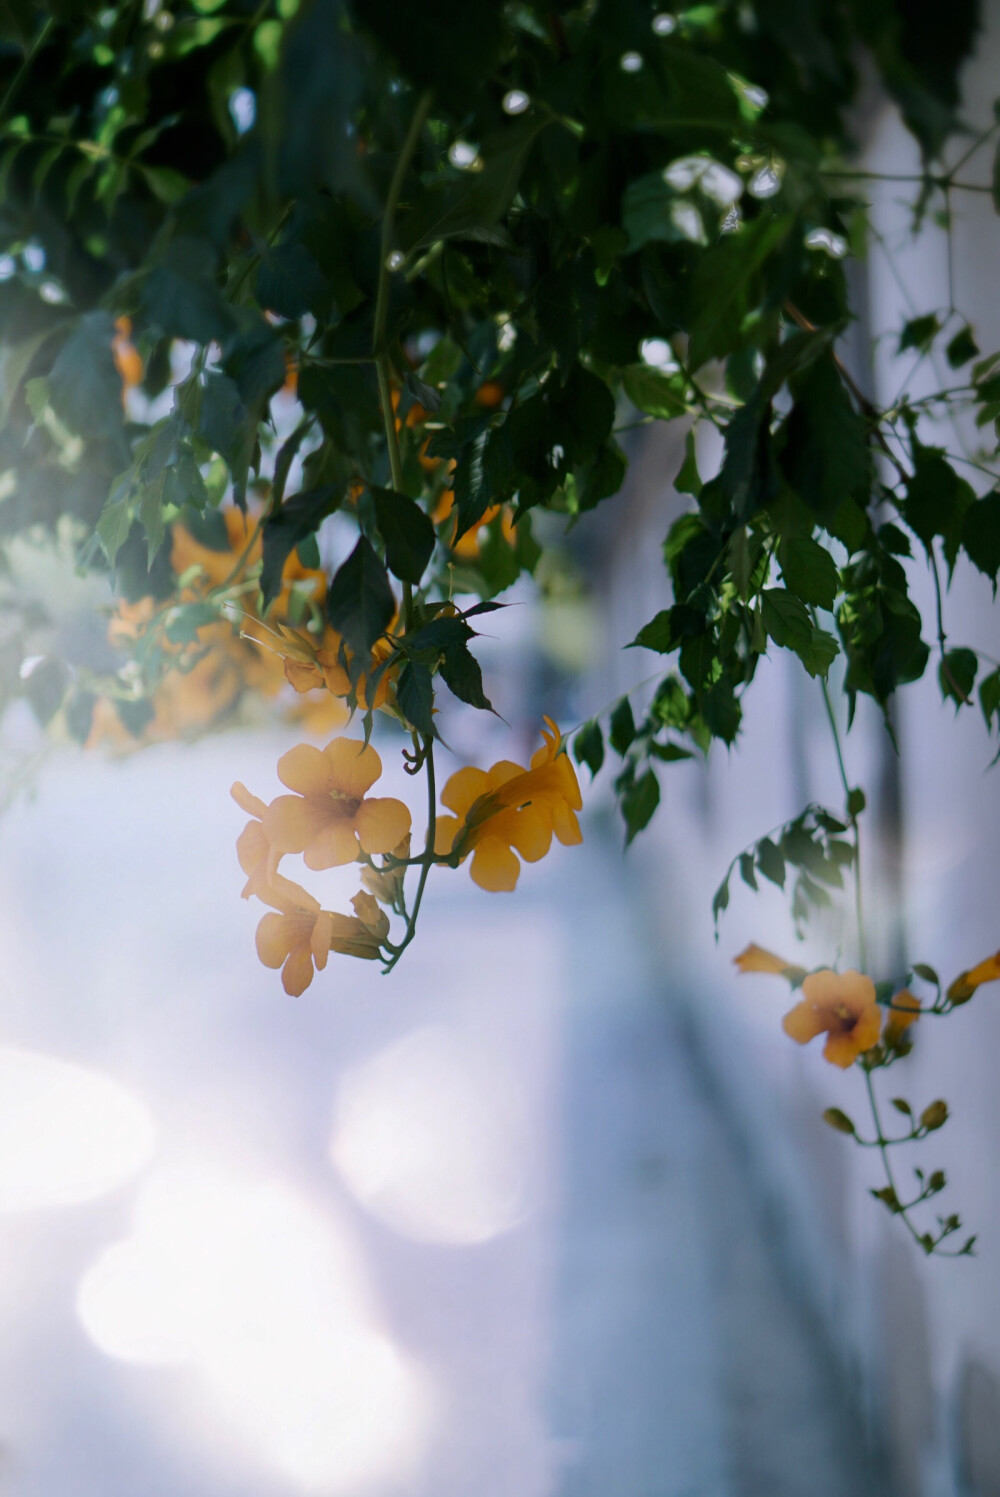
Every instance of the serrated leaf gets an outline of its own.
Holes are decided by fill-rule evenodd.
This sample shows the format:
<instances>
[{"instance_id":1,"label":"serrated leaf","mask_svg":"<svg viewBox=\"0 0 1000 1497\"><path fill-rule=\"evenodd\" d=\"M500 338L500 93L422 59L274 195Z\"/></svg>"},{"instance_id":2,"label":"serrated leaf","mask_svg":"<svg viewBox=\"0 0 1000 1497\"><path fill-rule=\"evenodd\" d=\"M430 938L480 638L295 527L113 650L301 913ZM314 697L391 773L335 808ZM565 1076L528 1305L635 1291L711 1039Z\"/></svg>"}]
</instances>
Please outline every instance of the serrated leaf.
<instances>
[{"instance_id":1,"label":"serrated leaf","mask_svg":"<svg viewBox=\"0 0 1000 1497\"><path fill-rule=\"evenodd\" d=\"M397 701L407 720L418 732L426 737L433 737L434 730L432 710L434 698L433 683L430 671L426 665L415 661L407 661L400 672L397 685Z\"/></svg>"},{"instance_id":2,"label":"serrated leaf","mask_svg":"<svg viewBox=\"0 0 1000 1497\"><path fill-rule=\"evenodd\" d=\"M447 686L458 699L478 709L493 711L492 704L484 693L481 666L464 643L456 643L446 650L440 663L440 673Z\"/></svg>"},{"instance_id":3,"label":"serrated leaf","mask_svg":"<svg viewBox=\"0 0 1000 1497\"><path fill-rule=\"evenodd\" d=\"M361 537L351 554L334 575L327 597L327 616L332 627L339 632L356 654L367 655L374 643L387 629L396 611L396 603L385 568L366 538Z\"/></svg>"},{"instance_id":4,"label":"serrated leaf","mask_svg":"<svg viewBox=\"0 0 1000 1497\"><path fill-rule=\"evenodd\" d=\"M791 649L797 654L810 675L825 677L839 649L836 639L828 633L814 626L804 605L785 589L772 588L764 590L761 596L762 619L766 632L778 645Z\"/></svg>"},{"instance_id":5,"label":"serrated leaf","mask_svg":"<svg viewBox=\"0 0 1000 1497\"><path fill-rule=\"evenodd\" d=\"M341 505L344 490L338 486L326 485L294 495L264 522L262 534L263 560L260 583L264 606L266 610L281 590L284 566L291 552L313 536L323 520Z\"/></svg>"},{"instance_id":6,"label":"serrated leaf","mask_svg":"<svg viewBox=\"0 0 1000 1497\"><path fill-rule=\"evenodd\" d=\"M415 585L419 583L434 550L435 532L430 518L413 499L390 489L374 488L370 491L374 501L378 528L385 542L387 566L401 580Z\"/></svg>"},{"instance_id":7,"label":"serrated leaf","mask_svg":"<svg viewBox=\"0 0 1000 1497\"><path fill-rule=\"evenodd\" d=\"M813 539L804 536L784 538L779 546L778 557L783 579L788 589L804 603L832 611L839 584L838 570L833 558L825 548Z\"/></svg>"}]
</instances>

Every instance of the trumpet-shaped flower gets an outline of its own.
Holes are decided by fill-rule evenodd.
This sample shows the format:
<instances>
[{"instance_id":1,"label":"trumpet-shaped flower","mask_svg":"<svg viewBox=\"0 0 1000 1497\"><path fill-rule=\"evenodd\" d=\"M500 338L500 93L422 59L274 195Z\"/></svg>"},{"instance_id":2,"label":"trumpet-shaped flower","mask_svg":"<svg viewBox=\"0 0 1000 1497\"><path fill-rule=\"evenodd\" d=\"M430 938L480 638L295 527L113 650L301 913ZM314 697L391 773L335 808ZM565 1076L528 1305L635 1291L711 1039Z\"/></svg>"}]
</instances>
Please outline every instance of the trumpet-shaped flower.
<instances>
[{"instance_id":1,"label":"trumpet-shaped flower","mask_svg":"<svg viewBox=\"0 0 1000 1497\"><path fill-rule=\"evenodd\" d=\"M960 974L949 987L946 996L954 1003L964 1003L972 996L978 986L988 982L1000 979L1000 950L992 956L985 959L974 967Z\"/></svg>"},{"instance_id":2,"label":"trumpet-shaped flower","mask_svg":"<svg viewBox=\"0 0 1000 1497\"><path fill-rule=\"evenodd\" d=\"M392 851L410 831L411 819L407 805L394 798L368 798L367 792L382 773L381 760L373 747L344 737L333 739L323 750L303 743L286 752L277 763L279 778L294 794L277 797L265 810L262 819L263 832L271 848L270 866L273 870L285 853L302 853L307 866L316 871L355 862L360 852L379 855Z\"/></svg>"},{"instance_id":3,"label":"trumpet-shaped flower","mask_svg":"<svg viewBox=\"0 0 1000 1497\"><path fill-rule=\"evenodd\" d=\"M259 958L265 966L282 969L282 983L287 994L298 997L310 985L315 971L325 967L337 928L337 922L348 918L323 911L315 898L294 882L275 873L270 880L258 884L254 892L273 909L263 916L257 927L256 946Z\"/></svg>"},{"instance_id":4,"label":"trumpet-shaped flower","mask_svg":"<svg viewBox=\"0 0 1000 1497\"><path fill-rule=\"evenodd\" d=\"M920 1018L921 1000L906 988L892 995L889 1014L883 1037L886 1045L891 1048L898 1048L900 1041L908 1028Z\"/></svg>"},{"instance_id":5,"label":"trumpet-shaped flower","mask_svg":"<svg viewBox=\"0 0 1000 1497\"><path fill-rule=\"evenodd\" d=\"M783 1018L783 1028L790 1037L803 1045L824 1031L828 1036L823 1052L825 1060L845 1069L862 1053L878 1042L881 1026L881 1012L877 1003L874 985L870 978L853 970L839 974L827 968L807 975L802 984L803 999Z\"/></svg>"},{"instance_id":6,"label":"trumpet-shaped flower","mask_svg":"<svg viewBox=\"0 0 1000 1497\"><path fill-rule=\"evenodd\" d=\"M471 876L480 887L493 892L513 890L521 870L518 856L531 863L548 853L553 835L566 846L583 840L575 814L582 804L576 773L566 753L561 751L562 739L552 719L545 718L544 746L535 753L527 770L510 761L499 761L488 772L469 766L451 776L442 793L442 802L455 815L438 818L434 848L439 855L457 854L460 860L472 853Z\"/></svg>"},{"instance_id":7,"label":"trumpet-shaped flower","mask_svg":"<svg viewBox=\"0 0 1000 1497\"><path fill-rule=\"evenodd\" d=\"M732 960L741 973L759 972L776 974L797 980L805 975L804 969L788 962L782 957L752 942Z\"/></svg>"}]
</instances>

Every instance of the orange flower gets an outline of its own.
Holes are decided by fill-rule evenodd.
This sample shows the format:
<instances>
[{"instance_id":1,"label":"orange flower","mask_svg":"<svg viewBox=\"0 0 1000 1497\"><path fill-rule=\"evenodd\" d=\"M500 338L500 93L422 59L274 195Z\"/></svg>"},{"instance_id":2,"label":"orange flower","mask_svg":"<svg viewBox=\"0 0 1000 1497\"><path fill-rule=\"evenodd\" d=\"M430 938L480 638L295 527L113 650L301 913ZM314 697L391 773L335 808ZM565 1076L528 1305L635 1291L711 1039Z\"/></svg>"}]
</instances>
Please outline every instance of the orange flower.
<instances>
[{"instance_id":1,"label":"orange flower","mask_svg":"<svg viewBox=\"0 0 1000 1497\"><path fill-rule=\"evenodd\" d=\"M946 996L954 1003L964 1003L971 997L978 986L1000 978L1000 950L992 956L985 959L976 966L960 974L949 987Z\"/></svg>"},{"instance_id":2,"label":"orange flower","mask_svg":"<svg viewBox=\"0 0 1000 1497\"><path fill-rule=\"evenodd\" d=\"M123 399L126 388L137 386L141 382L143 375L143 366L141 357L131 341L131 320L123 316L115 320L115 332L111 340L112 356L123 386Z\"/></svg>"},{"instance_id":3,"label":"orange flower","mask_svg":"<svg viewBox=\"0 0 1000 1497\"><path fill-rule=\"evenodd\" d=\"M489 409L494 409L500 405L505 397L506 392L502 384L494 380L487 380L477 390L474 398L477 405Z\"/></svg>"},{"instance_id":4,"label":"orange flower","mask_svg":"<svg viewBox=\"0 0 1000 1497\"><path fill-rule=\"evenodd\" d=\"M824 1031L828 1036L823 1053L826 1060L844 1069L850 1066L861 1053L871 1048L878 1040L881 1027L881 1012L877 1003L874 985L870 978L853 970L839 974L827 968L807 975L802 985L803 999L782 1020L785 1033L803 1045Z\"/></svg>"},{"instance_id":5,"label":"orange flower","mask_svg":"<svg viewBox=\"0 0 1000 1497\"><path fill-rule=\"evenodd\" d=\"M409 808L395 798L366 798L366 793L381 775L381 760L373 747L343 737L334 739L322 750L308 744L299 744L281 757L277 766L280 779L294 794L277 797L266 809L261 823L272 850L271 867L286 853L302 853L307 866L315 870L345 865L356 860L360 853L388 853L409 833L411 822Z\"/></svg>"},{"instance_id":6,"label":"orange flower","mask_svg":"<svg viewBox=\"0 0 1000 1497\"><path fill-rule=\"evenodd\" d=\"M792 969L792 965L783 958L751 942L739 955L732 959L740 972L764 972L782 975Z\"/></svg>"},{"instance_id":7,"label":"orange flower","mask_svg":"<svg viewBox=\"0 0 1000 1497\"><path fill-rule=\"evenodd\" d=\"M325 967L338 922L349 918L322 911L317 900L297 884L276 874L272 879L254 890L264 902L273 906L273 910L263 916L257 927L256 946L261 963L271 968L282 967L282 980L285 992L297 997L311 984L314 971Z\"/></svg>"},{"instance_id":8,"label":"orange flower","mask_svg":"<svg viewBox=\"0 0 1000 1497\"><path fill-rule=\"evenodd\" d=\"M576 774L567 754L561 751L562 740L554 721L545 717L548 732L543 731L544 746L534 754L528 771L510 761L499 761L487 772L471 766L452 774L442 793L442 803L457 814L437 819L435 850L442 855L457 853L461 861L472 852L471 876L474 882L490 892L509 891L515 887L521 868L515 853L528 862L537 861L549 851L553 834L566 846L583 841L575 813L582 805Z\"/></svg>"},{"instance_id":9,"label":"orange flower","mask_svg":"<svg viewBox=\"0 0 1000 1497\"><path fill-rule=\"evenodd\" d=\"M891 997L890 1010L883 1037L887 1046L896 1048L905 1031L920 1018L921 1000L905 988Z\"/></svg>"},{"instance_id":10,"label":"orange flower","mask_svg":"<svg viewBox=\"0 0 1000 1497\"><path fill-rule=\"evenodd\" d=\"M267 867L269 859L270 847L262 825L266 807L264 802L253 794L240 782L234 782L230 792L236 803L254 819L247 823L236 844L238 860L247 880L242 893L242 898L249 898L253 894L264 897L259 891L267 882Z\"/></svg>"}]
</instances>

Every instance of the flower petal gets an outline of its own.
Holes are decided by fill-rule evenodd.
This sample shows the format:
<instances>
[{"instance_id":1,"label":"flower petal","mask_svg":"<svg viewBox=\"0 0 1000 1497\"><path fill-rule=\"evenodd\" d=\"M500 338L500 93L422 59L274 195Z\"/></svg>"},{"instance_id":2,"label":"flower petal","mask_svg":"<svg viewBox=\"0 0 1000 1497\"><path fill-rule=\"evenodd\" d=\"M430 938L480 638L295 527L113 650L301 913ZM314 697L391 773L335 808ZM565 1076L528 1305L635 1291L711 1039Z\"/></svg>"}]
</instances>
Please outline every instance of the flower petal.
<instances>
[{"instance_id":1,"label":"flower petal","mask_svg":"<svg viewBox=\"0 0 1000 1497\"><path fill-rule=\"evenodd\" d=\"M247 823L237 840L236 847L239 864L245 874L251 875L266 861L269 850L269 844L260 820L254 820Z\"/></svg>"},{"instance_id":2,"label":"flower petal","mask_svg":"<svg viewBox=\"0 0 1000 1497\"><path fill-rule=\"evenodd\" d=\"M501 839L487 836L475 848L470 870L473 881L480 887L489 892L509 892L515 888L520 870L520 865L516 856Z\"/></svg>"},{"instance_id":3,"label":"flower petal","mask_svg":"<svg viewBox=\"0 0 1000 1497\"><path fill-rule=\"evenodd\" d=\"M358 856L359 846L352 819L339 818L333 820L316 832L304 849L304 859L306 866L315 871L342 866L354 862Z\"/></svg>"},{"instance_id":4,"label":"flower petal","mask_svg":"<svg viewBox=\"0 0 1000 1497\"><path fill-rule=\"evenodd\" d=\"M504 831L511 845L526 862L535 862L545 856L551 846L552 834L552 821L542 808L532 805L518 811L502 813L504 821ZM494 825L492 821L489 825L491 832Z\"/></svg>"},{"instance_id":5,"label":"flower petal","mask_svg":"<svg viewBox=\"0 0 1000 1497\"><path fill-rule=\"evenodd\" d=\"M249 815L261 820L266 804L259 798L255 796L240 782L234 782L229 793L239 806Z\"/></svg>"},{"instance_id":6,"label":"flower petal","mask_svg":"<svg viewBox=\"0 0 1000 1497\"><path fill-rule=\"evenodd\" d=\"M576 845L582 843L582 833L575 813L565 801L555 801L551 805L553 829L558 840L564 845Z\"/></svg>"},{"instance_id":7,"label":"flower petal","mask_svg":"<svg viewBox=\"0 0 1000 1497\"><path fill-rule=\"evenodd\" d=\"M270 912L263 916L257 927L256 936L256 949L260 961L269 968L279 968L288 956L290 947L289 943L288 916Z\"/></svg>"},{"instance_id":8,"label":"flower petal","mask_svg":"<svg viewBox=\"0 0 1000 1497\"><path fill-rule=\"evenodd\" d=\"M489 790L490 782L486 772L473 766L466 766L450 776L441 794L441 801L448 809L454 811L458 817L463 818L475 801Z\"/></svg>"},{"instance_id":9,"label":"flower petal","mask_svg":"<svg viewBox=\"0 0 1000 1497\"><path fill-rule=\"evenodd\" d=\"M330 784L349 797L359 799L363 798L382 773L381 759L373 747L355 739L339 737L330 742L323 751L330 767Z\"/></svg>"},{"instance_id":10,"label":"flower petal","mask_svg":"<svg viewBox=\"0 0 1000 1497\"><path fill-rule=\"evenodd\" d=\"M751 942L743 951L733 958L733 962L741 973L758 972L781 974L791 965L782 957Z\"/></svg>"},{"instance_id":11,"label":"flower petal","mask_svg":"<svg viewBox=\"0 0 1000 1497\"><path fill-rule=\"evenodd\" d=\"M287 994L298 997L311 984L314 973L312 954L308 944L303 944L294 948L290 953L282 970L282 984Z\"/></svg>"},{"instance_id":12,"label":"flower petal","mask_svg":"<svg viewBox=\"0 0 1000 1497\"><path fill-rule=\"evenodd\" d=\"M810 1002L803 1001L798 1004L783 1017L782 1026L786 1034L801 1045L807 1043L824 1030L825 1026L821 1016Z\"/></svg>"},{"instance_id":13,"label":"flower petal","mask_svg":"<svg viewBox=\"0 0 1000 1497\"><path fill-rule=\"evenodd\" d=\"M366 798L357 811L354 822L361 847L367 854L390 853L411 829L411 814L409 808L397 798Z\"/></svg>"},{"instance_id":14,"label":"flower petal","mask_svg":"<svg viewBox=\"0 0 1000 1497\"><path fill-rule=\"evenodd\" d=\"M333 931L333 917L331 912L325 911L320 911L316 918L310 941L311 954L317 970L324 970L329 955Z\"/></svg>"},{"instance_id":15,"label":"flower petal","mask_svg":"<svg viewBox=\"0 0 1000 1497\"><path fill-rule=\"evenodd\" d=\"M455 816L442 816L438 815L435 822L435 840L434 851L439 856L447 856L451 851L457 835L464 824Z\"/></svg>"},{"instance_id":16,"label":"flower petal","mask_svg":"<svg viewBox=\"0 0 1000 1497\"><path fill-rule=\"evenodd\" d=\"M331 788L330 764L323 751L310 744L298 744L279 758L277 768L279 778L288 788L304 796L322 796Z\"/></svg>"},{"instance_id":17,"label":"flower petal","mask_svg":"<svg viewBox=\"0 0 1000 1497\"><path fill-rule=\"evenodd\" d=\"M281 854L292 852L302 852L327 819L318 813L316 803L308 801L297 795L278 796L266 809L263 820L264 833L273 850Z\"/></svg>"}]
</instances>

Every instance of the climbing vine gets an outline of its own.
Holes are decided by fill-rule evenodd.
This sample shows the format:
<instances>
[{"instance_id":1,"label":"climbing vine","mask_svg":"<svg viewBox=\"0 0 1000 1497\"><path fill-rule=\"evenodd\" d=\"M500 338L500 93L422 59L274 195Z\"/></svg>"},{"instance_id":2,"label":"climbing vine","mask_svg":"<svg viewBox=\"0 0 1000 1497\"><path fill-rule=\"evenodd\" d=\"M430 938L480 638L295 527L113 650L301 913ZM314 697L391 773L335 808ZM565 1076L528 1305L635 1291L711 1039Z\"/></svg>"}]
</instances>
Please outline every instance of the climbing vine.
<instances>
[{"instance_id":1,"label":"climbing vine","mask_svg":"<svg viewBox=\"0 0 1000 1497\"><path fill-rule=\"evenodd\" d=\"M781 972L803 996L784 1024L799 1042L825 1031L828 1059L863 1068L873 1115L870 1136L834 1108L826 1119L881 1156L888 1180L878 1195L931 1253L960 1229L957 1216L915 1228L910 1214L944 1188L943 1172L919 1173L912 1201L897 1187L891 1152L940 1128L948 1110L894 1099L904 1133L885 1132L873 1078L906 1055L914 1021L946 1016L1000 971L994 957L942 988L928 966L878 982L867 973L858 837L866 797L845 775L837 720L865 694L883 710L934 661L944 701L1000 736L1000 665L947 632L947 585L961 556L996 584L1000 560L1000 353L980 350L972 307L918 308L898 332L898 353L950 372L931 393L875 405L848 367L842 341L854 315L846 264L879 246L848 123L861 69L873 69L920 149L921 170L893 180L912 202L913 226L949 225L963 195L1000 195L995 120L971 125L960 116L957 73L977 34L975 0L914 16L902 0L706 3L662 11L644 1L428 0L417 15L399 0L148 0L113 6L11 0L0 8L0 610L3 702L24 697L53 737L122 749L275 711L328 741L294 747L277 765L287 792L267 804L240 783L232 792L250 819L238 842L246 895L262 901L258 954L298 994L334 952L396 965L412 939L430 873L466 863L481 888L508 891L554 841L579 842L577 763L597 775L610 748L628 842L652 820L670 764L735 742L760 659L787 650L823 693L844 784L841 810L812 806L738 855L714 900L718 922L734 876L789 886L796 925L853 885L859 971L810 973L752 946L740 967ZM550 718L531 763L457 768L438 790L439 708L450 700L490 713L476 650L477 627L519 577L540 569L553 529L617 505L637 429L665 420L687 434L674 489L690 503L663 540L663 605L628 644L658 660L655 683L563 736ZM281 865L299 855L310 872L358 865L353 914L328 910ZM427 812L416 841L408 802L372 793L394 733ZM976 453L941 444L942 416L969 409L983 440ZM934 576L935 617L922 619L909 585L921 560ZM68 601L82 589L103 630L66 628ZM718 432L720 462L701 473L694 434L701 424ZM45 553L49 585L27 559Z\"/></svg>"}]
</instances>

